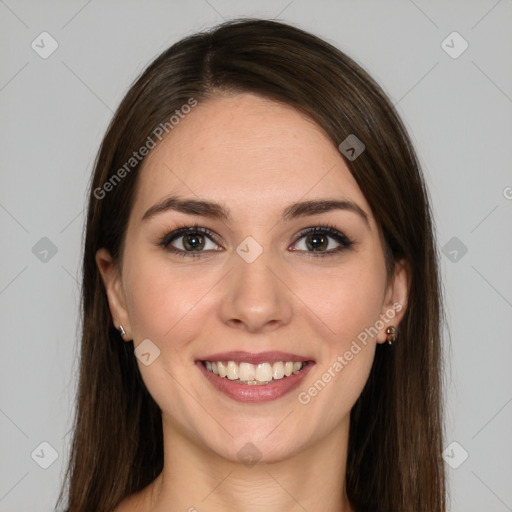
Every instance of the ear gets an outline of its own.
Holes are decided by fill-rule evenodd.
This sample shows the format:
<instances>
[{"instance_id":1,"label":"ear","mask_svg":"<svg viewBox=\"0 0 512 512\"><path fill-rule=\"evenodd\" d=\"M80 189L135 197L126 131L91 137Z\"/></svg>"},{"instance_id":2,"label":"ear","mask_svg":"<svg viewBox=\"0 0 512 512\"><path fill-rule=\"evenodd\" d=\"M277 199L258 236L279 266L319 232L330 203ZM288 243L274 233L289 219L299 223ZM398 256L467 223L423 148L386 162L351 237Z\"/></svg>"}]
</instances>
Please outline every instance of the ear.
<instances>
[{"instance_id":1,"label":"ear","mask_svg":"<svg viewBox=\"0 0 512 512\"><path fill-rule=\"evenodd\" d=\"M410 265L404 260L400 260L395 263L394 273L389 280L386 291L380 318L384 326L380 329L376 339L377 343L384 343L387 339L386 329L391 326L398 327L405 313L408 301L410 282Z\"/></svg>"},{"instance_id":2,"label":"ear","mask_svg":"<svg viewBox=\"0 0 512 512\"><path fill-rule=\"evenodd\" d=\"M127 341L132 339L131 332L132 332L123 288L121 276L118 267L113 261L108 249L103 248L98 250L95 256L96 263L100 272L106 291L108 299L109 307L114 325L118 329L121 324L126 333L123 338Z\"/></svg>"}]
</instances>

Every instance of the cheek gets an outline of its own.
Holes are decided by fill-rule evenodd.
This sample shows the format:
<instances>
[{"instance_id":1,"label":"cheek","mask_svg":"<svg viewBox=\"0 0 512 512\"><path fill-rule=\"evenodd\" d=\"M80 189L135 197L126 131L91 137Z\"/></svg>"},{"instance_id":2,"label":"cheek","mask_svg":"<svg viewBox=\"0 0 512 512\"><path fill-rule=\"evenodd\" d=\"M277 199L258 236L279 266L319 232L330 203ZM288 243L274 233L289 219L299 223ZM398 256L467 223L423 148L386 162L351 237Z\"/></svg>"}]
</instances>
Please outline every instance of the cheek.
<instances>
[{"instance_id":1,"label":"cheek","mask_svg":"<svg viewBox=\"0 0 512 512\"><path fill-rule=\"evenodd\" d=\"M330 428L339 422L340 418L348 414L364 388L370 373L374 358L376 343L373 337L372 328L380 318L385 284L385 276L378 265L373 266L365 264L359 270L353 266L346 270L338 270L325 280L323 288L318 282L310 296L310 305L318 318L317 325L320 330L322 324L328 326L328 334L323 336L322 362L314 368L308 386L298 390L297 401L311 413L315 411L325 419L325 428Z\"/></svg>"},{"instance_id":2,"label":"cheek","mask_svg":"<svg viewBox=\"0 0 512 512\"><path fill-rule=\"evenodd\" d=\"M309 309L314 312L319 324L324 324L331 340L331 345L335 345L337 349L341 349L348 344L367 328L374 325L379 318L385 294L386 276L384 265L377 259L361 257L328 272L324 270L316 272L310 272L306 280L301 279L299 296L308 298L305 302Z\"/></svg>"},{"instance_id":3,"label":"cheek","mask_svg":"<svg viewBox=\"0 0 512 512\"><path fill-rule=\"evenodd\" d=\"M133 334L136 341L148 338L153 340L163 347L166 340L173 339L172 348L178 347L180 340L187 338L186 331L189 326L190 321L208 300L208 291L214 288L215 283L219 276L211 272L203 272L189 263L185 263L181 266L167 261L165 256L142 252L126 258L126 270L125 277L127 302Z\"/></svg>"},{"instance_id":4,"label":"cheek","mask_svg":"<svg viewBox=\"0 0 512 512\"><path fill-rule=\"evenodd\" d=\"M383 261L373 257L368 257L362 256L327 273L310 274L301 293L304 297L308 288L308 306L314 314L310 317L316 319L318 331L323 333L322 364L316 369L317 377L326 382L333 382L332 390L339 386L343 387L343 392L339 394L350 404L354 402L364 386L372 365L375 349L376 324L380 319L386 284L386 273Z\"/></svg>"}]
</instances>

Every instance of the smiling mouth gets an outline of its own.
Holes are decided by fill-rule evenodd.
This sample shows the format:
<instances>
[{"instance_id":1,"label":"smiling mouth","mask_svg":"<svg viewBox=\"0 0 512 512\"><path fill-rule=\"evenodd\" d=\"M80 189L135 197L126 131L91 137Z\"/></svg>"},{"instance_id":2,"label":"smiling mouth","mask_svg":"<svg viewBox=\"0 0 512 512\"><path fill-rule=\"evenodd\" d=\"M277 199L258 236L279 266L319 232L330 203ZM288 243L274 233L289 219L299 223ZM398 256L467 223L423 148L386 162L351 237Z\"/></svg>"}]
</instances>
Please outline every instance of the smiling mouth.
<instances>
[{"instance_id":1,"label":"smiling mouth","mask_svg":"<svg viewBox=\"0 0 512 512\"><path fill-rule=\"evenodd\" d=\"M233 361L201 361L206 370L222 378L227 379L236 383L247 385L266 385L272 382L285 379L302 371L308 364L312 364L312 361L295 362L289 361L277 361L273 363L265 362L254 364L246 362L237 363Z\"/></svg>"}]
</instances>

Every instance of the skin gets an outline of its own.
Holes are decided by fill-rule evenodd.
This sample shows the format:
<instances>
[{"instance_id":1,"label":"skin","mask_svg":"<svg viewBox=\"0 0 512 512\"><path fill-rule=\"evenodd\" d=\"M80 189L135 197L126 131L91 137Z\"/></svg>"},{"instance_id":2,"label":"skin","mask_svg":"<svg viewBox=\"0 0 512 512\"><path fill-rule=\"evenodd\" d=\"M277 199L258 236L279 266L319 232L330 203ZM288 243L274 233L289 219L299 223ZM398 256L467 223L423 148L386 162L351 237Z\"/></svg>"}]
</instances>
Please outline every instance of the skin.
<instances>
[{"instance_id":1,"label":"skin","mask_svg":"<svg viewBox=\"0 0 512 512\"><path fill-rule=\"evenodd\" d=\"M104 248L95 256L104 281L114 324L123 327L135 347L148 338L160 349L160 356L148 367L137 361L147 388L162 410L165 460L163 472L149 487L123 501L116 511L280 511L322 510L326 512L352 511L344 487L350 411L364 387L372 365L376 344L386 342L386 327L399 324L407 304L408 274L406 265L398 262L393 276L386 273L382 238L370 208L339 152L318 125L290 107L249 93L220 96L198 105L144 161L127 230L121 269L116 266ZM232 350L261 351L280 350L302 355L317 362L298 389L270 403L240 404L217 391L194 365L194 361L211 353ZM396 302L404 306L354 358L305 406L298 401L298 393L311 387L351 345L358 335L391 309ZM219 241L207 241L206 251L198 257L178 257L157 244L175 228L196 223L215 232ZM229 222L169 210L142 222L143 213L169 195L220 202L232 213ZM355 242L344 250L321 258L306 247L306 237L295 240L302 229L329 224ZM330 198L353 201L367 214L368 226L360 215L348 210L335 210L281 222L281 213L291 202ZM235 248L248 236L252 236L264 250L250 265L239 256ZM237 452L249 441L262 454L256 465L248 466L239 460ZM327 251L341 245L329 235ZM172 244L184 250L181 237Z\"/></svg>"}]
</instances>

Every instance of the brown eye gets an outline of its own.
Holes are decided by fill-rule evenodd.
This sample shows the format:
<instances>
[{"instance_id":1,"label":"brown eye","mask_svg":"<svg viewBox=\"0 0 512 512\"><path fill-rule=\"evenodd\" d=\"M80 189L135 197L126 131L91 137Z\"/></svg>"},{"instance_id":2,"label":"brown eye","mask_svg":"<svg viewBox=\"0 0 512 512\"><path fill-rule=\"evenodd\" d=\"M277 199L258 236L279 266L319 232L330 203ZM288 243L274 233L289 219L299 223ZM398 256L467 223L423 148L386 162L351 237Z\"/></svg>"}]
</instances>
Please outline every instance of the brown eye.
<instances>
[{"instance_id":1,"label":"brown eye","mask_svg":"<svg viewBox=\"0 0 512 512\"><path fill-rule=\"evenodd\" d=\"M179 238L183 238L182 244L185 250L202 250L205 245L205 238L203 235L195 234L188 234Z\"/></svg>"},{"instance_id":2,"label":"brown eye","mask_svg":"<svg viewBox=\"0 0 512 512\"><path fill-rule=\"evenodd\" d=\"M324 235L320 234L311 234L306 237L306 244L307 248L313 251L325 250L329 243L328 237Z\"/></svg>"},{"instance_id":3,"label":"brown eye","mask_svg":"<svg viewBox=\"0 0 512 512\"><path fill-rule=\"evenodd\" d=\"M215 241L215 234L206 228L195 226L181 228L171 232L164 236L159 243L167 251L183 256L200 256L202 253L222 250L219 245Z\"/></svg>"},{"instance_id":4,"label":"brown eye","mask_svg":"<svg viewBox=\"0 0 512 512\"><path fill-rule=\"evenodd\" d=\"M314 253L315 256L325 256L332 255L349 248L354 244L348 237L336 229L331 227L319 227L309 228L301 232L292 246L292 250L307 253Z\"/></svg>"}]
</instances>

